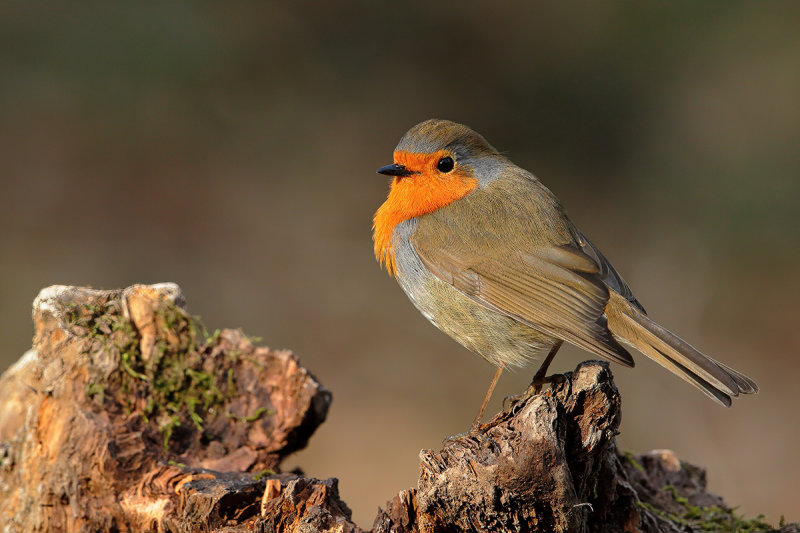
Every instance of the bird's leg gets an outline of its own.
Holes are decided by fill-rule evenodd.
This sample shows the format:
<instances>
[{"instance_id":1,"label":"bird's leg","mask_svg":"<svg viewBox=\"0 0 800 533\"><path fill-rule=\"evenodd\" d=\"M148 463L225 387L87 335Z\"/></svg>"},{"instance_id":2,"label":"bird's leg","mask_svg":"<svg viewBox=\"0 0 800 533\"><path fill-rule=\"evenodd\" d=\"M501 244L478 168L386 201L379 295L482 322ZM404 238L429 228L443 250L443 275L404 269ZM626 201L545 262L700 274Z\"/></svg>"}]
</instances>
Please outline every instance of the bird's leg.
<instances>
[{"instance_id":1,"label":"bird's leg","mask_svg":"<svg viewBox=\"0 0 800 533\"><path fill-rule=\"evenodd\" d=\"M540 392L543 384L547 383L551 383L559 379L560 375L547 376L546 374L549 366L564 341L559 340L553 346L535 374L530 384L524 393L517 395L511 395L503 399L504 410L507 400L512 407L519 402L527 399Z\"/></svg>"},{"instance_id":2,"label":"bird's leg","mask_svg":"<svg viewBox=\"0 0 800 533\"><path fill-rule=\"evenodd\" d=\"M554 376L547 376L547 371L551 362L562 345L563 341L559 340L552 348L533 377L530 387L533 387L535 393L540 392L543 384L552 382L558 379Z\"/></svg>"},{"instance_id":3,"label":"bird's leg","mask_svg":"<svg viewBox=\"0 0 800 533\"><path fill-rule=\"evenodd\" d=\"M504 369L504 365L500 365L496 370L490 384L487 392L482 403L478 413L473 422L470 431L476 429L479 424L498 381Z\"/></svg>"}]
</instances>

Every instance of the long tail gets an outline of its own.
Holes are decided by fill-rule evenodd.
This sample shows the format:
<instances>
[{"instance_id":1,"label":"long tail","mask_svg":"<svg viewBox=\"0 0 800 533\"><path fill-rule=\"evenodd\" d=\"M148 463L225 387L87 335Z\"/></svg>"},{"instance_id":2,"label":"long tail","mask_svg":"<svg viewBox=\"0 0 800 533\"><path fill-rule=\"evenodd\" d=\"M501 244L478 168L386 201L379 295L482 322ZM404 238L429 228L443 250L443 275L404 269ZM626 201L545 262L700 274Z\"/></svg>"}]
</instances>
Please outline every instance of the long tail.
<instances>
[{"instance_id":1,"label":"long tail","mask_svg":"<svg viewBox=\"0 0 800 533\"><path fill-rule=\"evenodd\" d=\"M611 297L605 309L609 328L616 339L635 348L650 358L697 388L719 403L727 407L731 406L731 395L758 393L758 386L753 380L733 369L705 355L669 331L652 321L641 311L633 306L623 297L611 290Z\"/></svg>"}]
</instances>

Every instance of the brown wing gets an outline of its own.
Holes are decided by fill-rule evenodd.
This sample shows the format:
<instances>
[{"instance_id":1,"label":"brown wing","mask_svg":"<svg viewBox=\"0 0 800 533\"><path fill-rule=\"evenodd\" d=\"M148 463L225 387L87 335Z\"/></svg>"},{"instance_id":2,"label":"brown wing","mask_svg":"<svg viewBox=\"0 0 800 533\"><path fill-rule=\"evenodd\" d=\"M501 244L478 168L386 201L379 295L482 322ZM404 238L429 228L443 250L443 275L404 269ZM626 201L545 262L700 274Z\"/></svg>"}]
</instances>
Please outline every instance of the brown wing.
<instances>
[{"instance_id":1,"label":"brown wing","mask_svg":"<svg viewBox=\"0 0 800 533\"><path fill-rule=\"evenodd\" d=\"M599 276L606 285L621 295L639 310L646 314L644 307L638 301L625 281L611 264L594 244L587 238L576 227L573 232L579 247L599 265L600 269Z\"/></svg>"},{"instance_id":2,"label":"brown wing","mask_svg":"<svg viewBox=\"0 0 800 533\"><path fill-rule=\"evenodd\" d=\"M574 245L540 245L520 250L518 238L510 247L503 238L502 231L467 231L441 238L448 233L436 217L423 217L411 239L411 243L425 266L438 278L452 285L481 305L504 314L545 333L572 343L594 353L628 366L634 366L633 360L628 352L614 340L607 327L604 310L609 298L609 288L601 281L599 264Z\"/></svg>"}]
</instances>

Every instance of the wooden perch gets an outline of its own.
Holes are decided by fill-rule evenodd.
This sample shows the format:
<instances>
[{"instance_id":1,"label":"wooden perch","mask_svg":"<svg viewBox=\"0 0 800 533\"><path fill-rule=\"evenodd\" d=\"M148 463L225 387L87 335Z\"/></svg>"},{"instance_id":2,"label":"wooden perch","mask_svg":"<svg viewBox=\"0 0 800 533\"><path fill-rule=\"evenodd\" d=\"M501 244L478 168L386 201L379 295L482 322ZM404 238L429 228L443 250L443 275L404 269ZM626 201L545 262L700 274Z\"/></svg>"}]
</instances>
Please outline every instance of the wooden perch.
<instances>
[{"instance_id":1,"label":"wooden perch","mask_svg":"<svg viewBox=\"0 0 800 533\"><path fill-rule=\"evenodd\" d=\"M256 347L241 331L223 330L210 334L185 311L182 292L173 283L106 291L57 286L44 289L34 302L35 346L0 378L0 527L3 532L97 531L362 532L351 520L350 510L339 497L336 479L321 480L279 470L283 457L305 446L313 432L325 419L332 395L288 352ZM620 398L606 363L587 361L551 390L518 402L472 433L446 439L440 452L422 451L418 488L401 491L377 514L373 532L562 531L591 532L642 531L777 531L758 519L743 522L719 497L706 493L704 470L679 461L669 450L634 457L617 452L615 438L620 422ZM795 523L778 530L786 533L800 530Z\"/></svg>"}]
</instances>

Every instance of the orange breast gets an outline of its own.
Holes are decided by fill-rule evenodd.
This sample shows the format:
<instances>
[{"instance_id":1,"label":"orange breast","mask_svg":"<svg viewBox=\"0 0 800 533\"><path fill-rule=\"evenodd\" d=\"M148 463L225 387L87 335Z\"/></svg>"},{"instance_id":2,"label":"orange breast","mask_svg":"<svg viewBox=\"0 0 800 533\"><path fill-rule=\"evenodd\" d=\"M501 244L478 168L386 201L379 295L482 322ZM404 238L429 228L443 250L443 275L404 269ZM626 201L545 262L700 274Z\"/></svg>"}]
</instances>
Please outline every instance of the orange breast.
<instances>
[{"instance_id":1,"label":"orange breast","mask_svg":"<svg viewBox=\"0 0 800 533\"><path fill-rule=\"evenodd\" d=\"M391 275L395 275L395 254L391 244L394 227L401 222L432 212L465 196L477 188L478 182L470 173L457 167L449 173L441 173L435 167L440 158L448 154L442 151L431 154L420 154L405 152L394 152L394 162L419 173L406 177L394 177L388 197L375 214L373 224L373 234L375 254L381 265L386 265L387 270Z\"/></svg>"}]
</instances>

